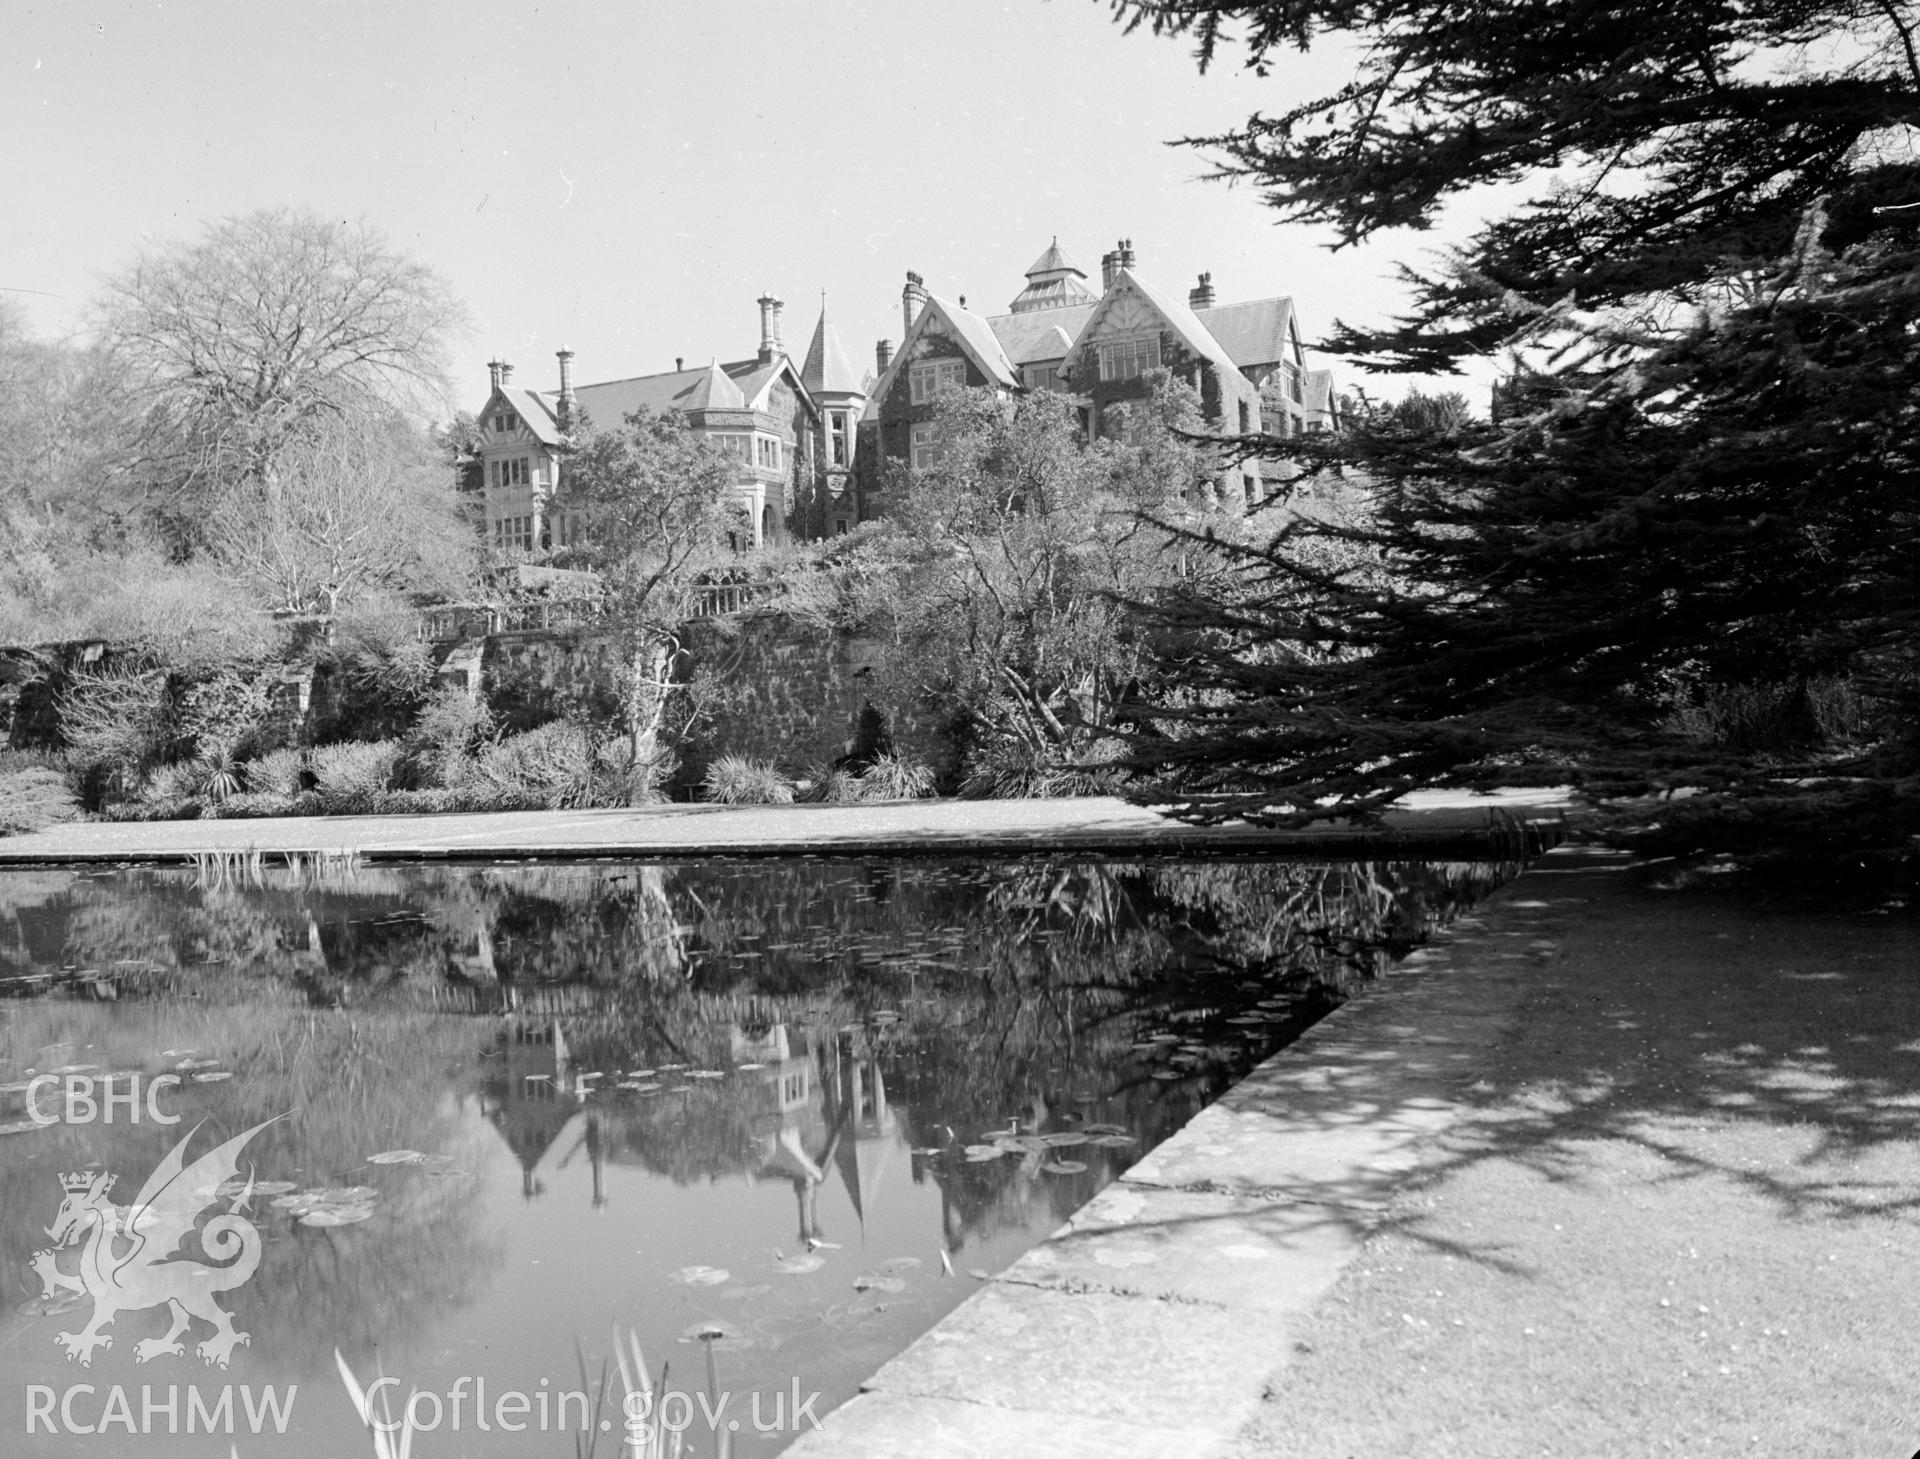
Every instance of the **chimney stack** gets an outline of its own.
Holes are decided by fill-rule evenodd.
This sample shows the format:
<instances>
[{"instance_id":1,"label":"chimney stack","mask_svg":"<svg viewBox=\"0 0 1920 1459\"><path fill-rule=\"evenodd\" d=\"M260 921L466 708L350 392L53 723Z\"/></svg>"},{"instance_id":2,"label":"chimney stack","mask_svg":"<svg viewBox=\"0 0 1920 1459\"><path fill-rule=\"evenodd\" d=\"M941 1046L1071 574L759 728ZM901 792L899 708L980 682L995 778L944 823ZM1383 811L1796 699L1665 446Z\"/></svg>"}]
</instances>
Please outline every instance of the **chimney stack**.
<instances>
[{"instance_id":1,"label":"chimney stack","mask_svg":"<svg viewBox=\"0 0 1920 1459\"><path fill-rule=\"evenodd\" d=\"M564 410L571 410L574 400L571 362L574 354L570 349L562 348L556 352L559 375L559 403Z\"/></svg>"},{"instance_id":2,"label":"chimney stack","mask_svg":"<svg viewBox=\"0 0 1920 1459\"><path fill-rule=\"evenodd\" d=\"M1215 301L1215 296L1211 281L1211 272L1203 272L1198 277L1198 285L1190 291L1188 302L1191 309L1198 311L1213 308Z\"/></svg>"},{"instance_id":3,"label":"chimney stack","mask_svg":"<svg viewBox=\"0 0 1920 1459\"><path fill-rule=\"evenodd\" d=\"M903 328L903 344L928 296L921 274L908 270L902 294Z\"/></svg>"},{"instance_id":4,"label":"chimney stack","mask_svg":"<svg viewBox=\"0 0 1920 1459\"><path fill-rule=\"evenodd\" d=\"M1110 289L1118 269L1118 252L1110 251L1102 256L1101 263L1102 289L1103 293Z\"/></svg>"},{"instance_id":5,"label":"chimney stack","mask_svg":"<svg viewBox=\"0 0 1920 1459\"><path fill-rule=\"evenodd\" d=\"M890 340L882 339L876 341L875 355L878 372L884 373L890 363L892 356L892 344Z\"/></svg>"},{"instance_id":6,"label":"chimney stack","mask_svg":"<svg viewBox=\"0 0 1920 1459\"><path fill-rule=\"evenodd\" d=\"M490 382L490 388L495 391L499 390L503 382L503 366L499 359L488 363Z\"/></svg>"},{"instance_id":7,"label":"chimney stack","mask_svg":"<svg viewBox=\"0 0 1920 1459\"><path fill-rule=\"evenodd\" d=\"M761 340L759 348L759 358L762 363L768 363L785 350L781 338L781 312L784 302L769 294L760 297L757 301L761 314Z\"/></svg>"},{"instance_id":8,"label":"chimney stack","mask_svg":"<svg viewBox=\"0 0 1920 1459\"><path fill-rule=\"evenodd\" d=\"M1131 239L1120 240L1118 252L1118 267L1131 270L1135 267L1135 255Z\"/></svg>"},{"instance_id":9,"label":"chimney stack","mask_svg":"<svg viewBox=\"0 0 1920 1459\"><path fill-rule=\"evenodd\" d=\"M684 357L675 357L675 369L676 373L684 371L685 367L684 362Z\"/></svg>"}]
</instances>

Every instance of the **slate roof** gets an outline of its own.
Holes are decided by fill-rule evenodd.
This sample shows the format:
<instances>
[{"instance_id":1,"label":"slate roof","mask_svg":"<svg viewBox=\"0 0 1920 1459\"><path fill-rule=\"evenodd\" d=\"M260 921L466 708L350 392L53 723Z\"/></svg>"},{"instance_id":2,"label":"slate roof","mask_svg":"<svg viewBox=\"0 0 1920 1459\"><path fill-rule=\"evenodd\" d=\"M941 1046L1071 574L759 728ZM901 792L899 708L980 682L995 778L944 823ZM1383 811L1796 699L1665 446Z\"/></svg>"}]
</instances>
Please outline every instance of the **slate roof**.
<instances>
[{"instance_id":1,"label":"slate roof","mask_svg":"<svg viewBox=\"0 0 1920 1459\"><path fill-rule=\"evenodd\" d=\"M747 398L738 384L721 369L716 359L686 396L680 408L688 410L727 409L745 409Z\"/></svg>"},{"instance_id":2,"label":"slate roof","mask_svg":"<svg viewBox=\"0 0 1920 1459\"><path fill-rule=\"evenodd\" d=\"M1024 274L1030 279L1038 275L1063 271L1070 271L1081 276L1085 275L1059 245L1056 234L1048 248Z\"/></svg>"},{"instance_id":3,"label":"slate roof","mask_svg":"<svg viewBox=\"0 0 1920 1459\"><path fill-rule=\"evenodd\" d=\"M1008 358L1017 365L1063 358L1096 307L1096 301L1089 301L1074 307L1008 314L992 317L987 322Z\"/></svg>"},{"instance_id":4,"label":"slate roof","mask_svg":"<svg viewBox=\"0 0 1920 1459\"><path fill-rule=\"evenodd\" d=\"M1295 359L1292 343L1295 326L1295 312L1292 297L1285 296L1218 306L1196 312L1196 317L1239 367L1245 368Z\"/></svg>"},{"instance_id":5,"label":"slate roof","mask_svg":"<svg viewBox=\"0 0 1920 1459\"><path fill-rule=\"evenodd\" d=\"M838 334L830 322L824 304L801 370L801 378L808 391L817 395L822 392L863 393L864 380L851 363Z\"/></svg>"},{"instance_id":6,"label":"slate roof","mask_svg":"<svg viewBox=\"0 0 1920 1459\"><path fill-rule=\"evenodd\" d=\"M1019 384L1019 371L1005 353L988 321L949 301L933 295L928 295L913 324L888 366L873 386L862 416L867 420L877 419L885 397L911 357L911 347L924 333L934 329L958 340L965 352L988 378L1009 389Z\"/></svg>"},{"instance_id":7,"label":"slate roof","mask_svg":"<svg viewBox=\"0 0 1920 1459\"><path fill-rule=\"evenodd\" d=\"M560 439L556 410L539 391L503 384L497 391L497 396L512 406L529 429L542 444L557 445Z\"/></svg>"}]
</instances>

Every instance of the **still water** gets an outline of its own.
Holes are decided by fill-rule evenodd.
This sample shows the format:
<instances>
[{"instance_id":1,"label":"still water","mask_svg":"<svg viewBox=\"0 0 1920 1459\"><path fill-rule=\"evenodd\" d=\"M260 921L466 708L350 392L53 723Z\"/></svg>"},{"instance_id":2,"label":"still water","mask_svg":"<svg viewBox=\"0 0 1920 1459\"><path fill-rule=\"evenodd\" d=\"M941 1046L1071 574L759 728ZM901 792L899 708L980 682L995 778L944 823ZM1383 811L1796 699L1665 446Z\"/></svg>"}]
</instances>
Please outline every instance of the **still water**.
<instances>
[{"instance_id":1,"label":"still water","mask_svg":"<svg viewBox=\"0 0 1920 1459\"><path fill-rule=\"evenodd\" d=\"M623 1384L612 1355L639 1353L689 1454L771 1455L856 1392L860 1382L1268 1054L1517 868L1495 864L1036 860L742 861L371 868L342 862L0 874L0 1263L7 1285L0 1383L0 1453L307 1456L374 1454L346 1377L418 1423L413 1456L620 1454Z\"/></svg>"}]
</instances>

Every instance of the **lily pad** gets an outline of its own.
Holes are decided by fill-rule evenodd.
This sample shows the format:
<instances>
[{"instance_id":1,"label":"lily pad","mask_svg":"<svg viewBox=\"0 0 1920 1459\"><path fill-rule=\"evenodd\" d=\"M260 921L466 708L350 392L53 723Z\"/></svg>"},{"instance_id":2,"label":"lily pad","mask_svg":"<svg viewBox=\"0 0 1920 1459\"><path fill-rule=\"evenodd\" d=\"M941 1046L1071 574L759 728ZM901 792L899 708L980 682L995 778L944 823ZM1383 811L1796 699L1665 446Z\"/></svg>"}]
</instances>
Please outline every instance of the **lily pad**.
<instances>
[{"instance_id":1,"label":"lily pad","mask_svg":"<svg viewBox=\"0 0 1920 1459\"><path fill-rule=\"evenodd\" d=\"M811 1254L799 1254L782 1259L775 1263L774 1270L785 1275L795 1276L809 1274L822 1268L825 1264L825 1259Z\"/></svg>"},{"instance_id":2,"label":"lily pad","mask_svg":"<svg viewBox=\"0 0 1920 1459\"><path fill-rule=\"evenodd\" d=\"M381 1152L367 1157L367 1163L377 1165L418 1164L426 1160L426 1156L421 1152L408 1149L396 1149Z\"/></svg>"},{"instance_id":3,"label":"lily pad","mask_svg":"<svg viewBox=\"0 0 1920 1459\"><path fill-rule=\"evenodd\" d=\"M965 1146L965 1157L970 1162L982 1162L997 1159L1008 1152L995 1145L987 1144L977 1144Z\"/></svg>"},{"instance_id":4,"label":"lily pad","mask_svg":"<svg viewBox=\"0 0 1920 1459\"><path fill-rule=\"evenodd\" d=\"M897 1277L868 1273L863 1273L855 1278L852 1285L856 1291L876 1290L881 1292L894 1293L905 1291L908 1285L905 1281Z\"/></svg>"},{"instance_id":5,"label":"lily pad","mask_svg":"<svg viewBox=\"0 0 1920 1459\"><path fill-rule=\"evenodd\" d=\"M1127 1133L1126 1127L1117 1124L1100 1122L1085 1123L1080 1127L1082 1132L1090 1136L1113 1135L1121 1135Z\"/></svg>"},{"instance_id":6,"label":"lily pad","mask_svg":"<svg viewBox=\"0 0 1920 1459\"><path fill-rule=\"evenodd\" d=\"M731 1279L729 1270L703 1265L694 1265L679 1269L669 1275L669 1280L692 1286L719 1286Z\"/></svg>"},{"instance_id":7,"label":"lily pad","mask_svg":"<svg viewBox=\"0 0 1920 1459\"><path fill-rule=\"evenodd\" d=\"M368 1220L373 1213L372 1205L346 1206L324 1205L308 1211L298 1218L301 1225L318 1228L329 1228L355 1224Z\"/></svg>"},{"instance_id":8,"label":"lily pad","mask_svg":"<svg viewBox=\"0 0 1920 1459\"><path fill-rule=\"evenodd\" d=\"M231 1071L217 1070L209 1070L195 1073L191 1076L195 1083L208 1082L217 1082L227 1080L233 1077Z\"/></svg>"},{"instance_id":9,"label":"lily pad","mask_svg":"<svg viewBox=\"0 0 1920 1459\"><path fill-rule=\"evenodd\" d=\"M1084 1162L1073 1160L1056 1160L1041 1166L1042 1172L1053 1175L1070 1175L1084 1172L1087 1168Z\"/></svg>"},{"instance_id":10,"label":"lily pad","mask_svg":"<svg viewBox=\"0 0 1920 1459\"><path fill-rule=\"evenodd\" d=\"M884 1260L878 1264L878 1270L884 1273L891 1273L918 1268L923 1264L920 1258L909 1256L899 1256Z\"/></svg>"},{"instance_id":11,"label":"lily pad","mask_svg":"<svg viewBox=\"0 0 1920 1459\"><path fill-rule=\"evenodd\" d=\"M1140 1142L1136 1137L1122 1133L1104 1134L1095 1137L1092 1143L1098 1146L1109 1148L1123 1148L1135 1146Z\"/></svg>"},{"instance_id":12,"label":"lily pad","mask_svg":"<svg viewBox=\"0 0 1920 1459\"><path fill-rule=\"evenodd\" d=\"M1049 1148L1061 1148L1077 1146L1088 1143L1089 1135L1079 1131L1051 1133L1042 1137Z\"/></svg>"},{"instance_id":13,"label":"lily pad","mask_svg":"<svg viewBox=\"0 0 1920 1459\"><path fill-rule=\"evenodd\" d=\"M689 1071L683 1076L688 1079L709 1080L722 1079L726 1077L723 1072L715 1070L698 1069Z\"/></svg>"}]
</instances>

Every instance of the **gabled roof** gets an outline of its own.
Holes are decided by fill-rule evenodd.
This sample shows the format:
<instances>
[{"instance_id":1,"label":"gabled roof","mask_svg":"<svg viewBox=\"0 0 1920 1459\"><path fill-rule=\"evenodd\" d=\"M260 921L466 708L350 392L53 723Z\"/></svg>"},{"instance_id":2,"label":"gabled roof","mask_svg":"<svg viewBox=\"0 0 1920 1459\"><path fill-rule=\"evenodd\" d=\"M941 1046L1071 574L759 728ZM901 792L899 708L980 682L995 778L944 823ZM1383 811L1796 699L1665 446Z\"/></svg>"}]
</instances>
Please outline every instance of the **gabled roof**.
<instances>
[{"instance_id":1,"label":"gabled roof","mask_svg":"<svg viewBox=\"0 0 1920 1459\"><path fill-rule=\"evenodd\" d=\"M952 302L929 294L911 329L874 386L862 418L876 419L881 403L911 359L914 345L927 334L934 333L953 339L988 380L1008 389L1019 385L1019 372L1002 348L988 321Z\"/></svg>"},{"instance_id":2,"label":"gabled roof","mask_svg":"<svg viewBox=\"0 0 1920 1459\"><path fill-rule=\"evenodd\" d=\"M1096 301L1089 301L1076 307L1000 315L987 321L1008 358L1018 365L1063 358L1096 307Z\"/></svg>"},{"instance_id":3,"label":"gabled roof","mask_svg":"<svg viewBox=\"0 0 1920 1459\"><path fill-rule=\"evenodd\" d=\"M1277 297L1214 307L1196 312L1196 316L1241 369L1291 360L1297 363L1301 360L1293 298Z\"/></svg>"},{"instance_id":4,"label":"gabled roof","mask_svg":"<svg viewBox=\"0 0 1920 1459\"><path fill-rule=\"evenodd\" d=\"M801 369L802 382L810 393L832 392L858 394L863 393L863 382L846 353L839 336L829 320L823 303L821 314Z\"/></svg>"},{"instance_id":5,"label":"gabled roof","mask_svg":"<svg viewBox=\"0 0 1920 1459\"><path fill-rule=\"evenodd\" d=\"M1127 269L1121 268L1085 326L1079 332L1063 367L1070 372L1084 353L1088 340L1096 333L1101 322L1121 300L1130 294L1138 296L1155 312L1188 350L1208 360L1217 370L1237 375L1239 366L1189 307L1174 296L1148 283Z\"/></svg>"},{"instance_id":6,"label":"gabled roof","mask_svg":"<svg viewBox=\"0 0 1920 1459\"><path fill-rule=\"evenodd\" d=\"M558 445L561 439L555 405L546 400L541 392L525 388L504 385L497 388L490 397L480 416L483 421L493 413L496 400L508 404L537 439L547 445Z\"/></svg>"}]
</instances>

